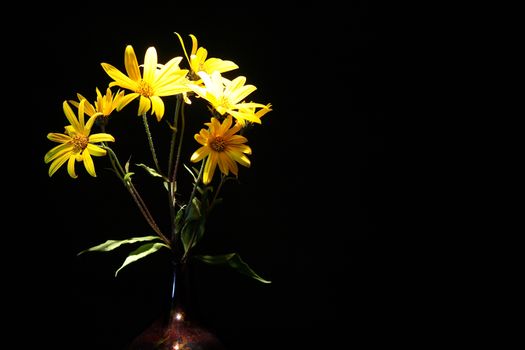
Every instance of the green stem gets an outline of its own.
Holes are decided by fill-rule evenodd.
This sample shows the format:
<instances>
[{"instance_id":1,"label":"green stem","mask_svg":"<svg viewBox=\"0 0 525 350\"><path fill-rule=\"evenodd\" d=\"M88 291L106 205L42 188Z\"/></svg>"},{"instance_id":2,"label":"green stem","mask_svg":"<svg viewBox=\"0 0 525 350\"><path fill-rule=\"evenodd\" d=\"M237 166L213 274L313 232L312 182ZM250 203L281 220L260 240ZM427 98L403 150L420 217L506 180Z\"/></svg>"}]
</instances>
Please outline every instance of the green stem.
<instances>
[{"instance_id":1,"label":"green stem","mask_svg":"<svg viewBox=\"0 0 525 350\"><path fill-rule=\"evenodd\" d=\"M196 191L199 183L201 180L203 172L205 166L206 158L202 160L201 167L199 171L198 177L195 182L189 199L188 204L189 205L191 205L192 201L195 196Z\"/></svg>"},{"instance_id":2,"label":"green stem","mask_svg":"<svg viewBox=\"0 0 525 350\"><path fill-rule=\"evenodd\" d=\"M182 104L181 113L181 132L179 137L179 141L175 165L173 171L172 177L171 181L176 181L176 178L179 165L181 152L182 148L183 139L185 127L185 119L184 104Z\"/></svg>"},{"instance_id":3,"label":"green stem","mask_svg":"<svg viewBox=\"0 0 525 350\"><path fill-rule=\"evenodd\" d=\"M196 180L189 199L187 208L190 208L192 204L193 199L195 196L196 190L200 181L201 181L202 176L204 167L205 167L205 159L202 160L202 161L197 180ZM181 261L184 262L186 261L188 254L191 249L191 248L189 248L183 255ZM195 232L193 232L190 242L188 246L192 247L193 243L195 239Z\"/></svg>"},{"instance_id":4,"label":"green stem","mask_svg":"<svg viewBox=\"0 0 525 350\"><path fill-rule=\"evenodd\" d=\"M149 127L147 119L146 113L143 113L142 116L143 121L148 140L149 145L156 168L156 170L160 173L158 174L162 174L158 161L156 153L153 142L153 139Z\"/></svg>"},{"instance_id":5,"label":"green stem","mask_svg":"<svg viewBox=\"0 0 525 350\"><path fill-rule=\"evenodd\" d=\"M182 99L180 95L177 95L177 98L175 110L174 121L172 127L172 136L170 144L170 148L168 166L168 177L171 177L173 173L172 165L173 165L174 150L175 146L176 137L178 129L178 124L179 112Z\"/></svg>"},{"instance_id":6,"label":"green stem","mask_svg":"<svg viewBox=\"0 0 525 350\"><path fill-rule=\"evenodd\" d=\"M171 243L161 231L150 212L146 204L133 184L130 178L125 179L126 172L118 160L117 156L111 148L104 144L103 143L102 147L109 152L111 162L115 172L118 177L122 182L130 194L137 205L141 213L144 217L147 222L156 234L169 246L171 246Z\"/></svg>"}]
</instances>

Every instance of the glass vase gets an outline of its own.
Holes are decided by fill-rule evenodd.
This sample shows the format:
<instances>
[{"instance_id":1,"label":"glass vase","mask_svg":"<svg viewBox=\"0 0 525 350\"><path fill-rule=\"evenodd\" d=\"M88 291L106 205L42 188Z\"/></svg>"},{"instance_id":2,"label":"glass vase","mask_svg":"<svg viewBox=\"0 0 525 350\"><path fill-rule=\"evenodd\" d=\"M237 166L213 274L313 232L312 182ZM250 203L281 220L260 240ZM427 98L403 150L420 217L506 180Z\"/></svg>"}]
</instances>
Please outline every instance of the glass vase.
<instances>
[{"instance_id":1,"label":"glass vase","mask_svg":"<svg viewBox=\"0 0 525 350\"><path fill-rule=\"evenodd\" d=\"M173 274L171 288L171 296L169 309L130 343L129 350L225 350L224 346L214 333L205 327L202 326L195 316L190 289L190 278L187 264L173 263Z\"/></svg>"}]
</instances>

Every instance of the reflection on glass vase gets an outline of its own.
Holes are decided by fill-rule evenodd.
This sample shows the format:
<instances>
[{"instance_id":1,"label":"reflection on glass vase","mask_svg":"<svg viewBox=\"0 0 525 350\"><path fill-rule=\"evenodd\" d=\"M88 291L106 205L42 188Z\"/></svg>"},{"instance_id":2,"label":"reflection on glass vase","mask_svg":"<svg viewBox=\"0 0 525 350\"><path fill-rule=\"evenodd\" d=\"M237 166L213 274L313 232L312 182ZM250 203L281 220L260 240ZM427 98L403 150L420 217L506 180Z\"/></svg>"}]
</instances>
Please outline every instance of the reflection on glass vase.
<instances>
[{"instance_id":1,"label":"reflection on glass vase","mask_svg":"<svg viewBox=\"0 0 525 350\"><path fill-rule=\"evenodd\" d=\"M146 329L131 342L129 350L226 350L223 345L213 332L204 327L195 319L191 303L189 273L187 264L173 264L173 280L171 294L171 303L168 311Z\"/></svg>"}]
</instances>

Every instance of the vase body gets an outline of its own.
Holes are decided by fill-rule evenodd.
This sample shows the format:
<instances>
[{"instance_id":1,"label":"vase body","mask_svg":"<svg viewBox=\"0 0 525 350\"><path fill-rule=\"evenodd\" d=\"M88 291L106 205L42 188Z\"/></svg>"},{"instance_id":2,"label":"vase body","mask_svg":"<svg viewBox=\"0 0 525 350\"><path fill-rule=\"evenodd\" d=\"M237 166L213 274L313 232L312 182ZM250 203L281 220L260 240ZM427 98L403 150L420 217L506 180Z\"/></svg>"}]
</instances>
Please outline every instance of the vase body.
<instances>
[{"instance_id":1,"label":"vase body","mask_svg":"<svg viewBox=\"0 0 525 350\"><path fill-rule=\"evenodd\" d=\"M189 271L186 265L174 264L169 309L130 343L129 350L225 350L224 346L212 331L202 326L195 316L192 301Z\"/></svg>"}]
</instances>

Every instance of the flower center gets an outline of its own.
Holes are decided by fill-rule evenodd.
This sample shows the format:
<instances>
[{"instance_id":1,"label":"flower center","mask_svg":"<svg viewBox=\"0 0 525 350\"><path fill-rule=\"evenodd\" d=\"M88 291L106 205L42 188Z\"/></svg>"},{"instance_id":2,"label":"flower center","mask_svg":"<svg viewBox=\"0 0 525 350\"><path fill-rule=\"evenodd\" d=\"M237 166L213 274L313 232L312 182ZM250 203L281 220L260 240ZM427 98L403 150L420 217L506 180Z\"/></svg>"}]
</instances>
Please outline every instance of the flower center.
<instances>
[{"instance_id":1,"label":"flower center","mask_svg":"<svg viewBox=\"0 0 525 350\"><path fill-rule=\"evenodd\" d=\"M141 95L145 97L149 97L153 95L154 93L153 89L148 82L147 82L141 79L139 88L137 92Z\"/></svg>"},{"instance_id":2,"label":"flower center","mask_svg":"<svg viewBox=\"0 0 525 350\"><path fill-rule=\"evenodd\" d=\"M84 150L87 147L88 143L88 137L85 136L80 134L75 134L72 138L71 143L73 144L74 148L74 152L80 152Z\"/></svg>"},{"instance_id":3,"label":"flower center","mask_svg":"<svg viewBox=\"0 0 525 350\"><path fill-rule=\"evenodd\" d=\"M217 136L210 142L210 146L214 151L219 152L223 152L226 147L226 140L223 139L222 136Z\"/></svg>"}]
</instances>

